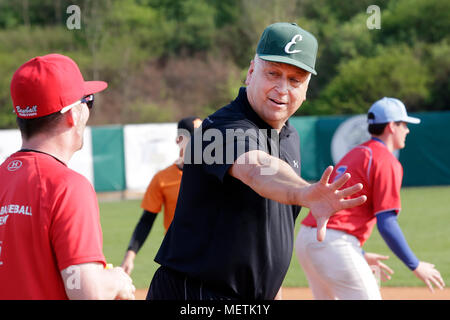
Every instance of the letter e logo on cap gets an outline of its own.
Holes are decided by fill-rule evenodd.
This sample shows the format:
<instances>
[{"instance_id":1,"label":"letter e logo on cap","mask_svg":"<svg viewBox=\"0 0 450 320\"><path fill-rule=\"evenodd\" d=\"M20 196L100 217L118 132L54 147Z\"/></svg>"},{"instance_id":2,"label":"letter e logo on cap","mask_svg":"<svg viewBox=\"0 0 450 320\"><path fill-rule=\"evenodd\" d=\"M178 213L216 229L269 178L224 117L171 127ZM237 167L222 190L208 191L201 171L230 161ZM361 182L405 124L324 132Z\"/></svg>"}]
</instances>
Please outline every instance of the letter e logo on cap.
<instances>
[{"instance_id":1,"label":"letter e logo on cap","mask_svg":"<svg viewBox=\"0 0 450 320\"><path fill-rule=\"evenodd\" d=\"M301 50L290 50L291 46L295 45L298 42L303 40L302 35L298 34L296 34L291 40L291 41L287 43L284 49L285 52L289 54L292 54L301 52Z\"/></svg>"}]
</instances>

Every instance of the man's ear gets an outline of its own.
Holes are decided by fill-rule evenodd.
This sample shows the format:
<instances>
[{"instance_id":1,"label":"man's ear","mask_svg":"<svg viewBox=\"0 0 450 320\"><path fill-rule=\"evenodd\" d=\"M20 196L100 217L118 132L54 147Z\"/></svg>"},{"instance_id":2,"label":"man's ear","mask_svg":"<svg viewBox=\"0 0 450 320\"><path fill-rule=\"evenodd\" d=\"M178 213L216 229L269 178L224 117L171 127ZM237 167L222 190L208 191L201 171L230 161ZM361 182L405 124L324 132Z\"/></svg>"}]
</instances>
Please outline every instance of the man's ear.
<instances>
[{"instance_id":1,"label":"man's ear","mask_svg":"<svg viewBox=\"0 0 450 320\"><path fill-rule=\"evenodd\" d=\"M245 82L246 85L248 86L250 82L251 78L255 68L255 61L253 60L251 60L249 68L247 74Z\"/></svg>"},{"instance_id":2,"label":"man's ear","mask_svg":"<svg viewBox=\"0 0 450 320\"><path fill-rule=\"evenodd\" d=\"M81 112L80 113L80 109L77 105L66 112L66 123L71 127L76 126L80 120Z\"/></svg>"},{"instance_id":3,"label":"man's ear","mask_svg":"<svg viewBox=\"0 0 450 320\"><path fill-rule=\"evenodd\" d=\"M385 130L388 130L389 133L393 133L395 131L394 126L395 128L395 122L389 122L386 127Z\"/></svg>"}]
</instances>

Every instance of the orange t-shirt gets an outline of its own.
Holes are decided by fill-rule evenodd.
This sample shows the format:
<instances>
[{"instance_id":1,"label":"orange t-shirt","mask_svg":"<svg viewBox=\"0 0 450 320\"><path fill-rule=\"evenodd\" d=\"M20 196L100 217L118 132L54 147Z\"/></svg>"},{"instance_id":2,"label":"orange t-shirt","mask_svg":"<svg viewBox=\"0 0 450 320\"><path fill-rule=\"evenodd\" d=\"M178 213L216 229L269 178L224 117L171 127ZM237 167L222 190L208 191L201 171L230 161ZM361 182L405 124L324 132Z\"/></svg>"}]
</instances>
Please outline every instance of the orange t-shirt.
<instances>
[{"instance_id":1,"label":"orange t-shirt","mask_svg":"<svg viewBox=\"0 0 450 320\"><path fill-rule=\"evenodd\" d=\"M164 205L164 225L166 233L173 219L180 187L182 174L182 170L179 169L176 164L172 164L172 165L156 173L148 186L141 204L142 208L150 212L159 213L161 210L162 205Z\"/></svg>"}]
</instances>

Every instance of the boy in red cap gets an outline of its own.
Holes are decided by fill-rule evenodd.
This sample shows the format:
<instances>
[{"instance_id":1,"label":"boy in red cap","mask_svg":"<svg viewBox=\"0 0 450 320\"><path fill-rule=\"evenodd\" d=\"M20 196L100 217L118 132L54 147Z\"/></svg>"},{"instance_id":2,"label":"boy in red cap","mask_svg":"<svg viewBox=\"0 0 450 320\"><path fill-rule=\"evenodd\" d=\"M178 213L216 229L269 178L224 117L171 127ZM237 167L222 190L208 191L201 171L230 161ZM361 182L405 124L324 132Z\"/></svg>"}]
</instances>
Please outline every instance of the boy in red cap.
<instances>
[{"instance_id":1,"label":"boy in red cap","mask_svg":"<svg viewBox=\"0 0 450 320\"><path fill-rule=\"evenodd\" d=\"M56 53L30 59L14 73L11 83L11 95L23 141L21 149L7 158L0 167L0 250L0 299L133 299L135 289L130 278L121 268L105 269L106 263L102 250L102 234L99 217L99 210L95 191L87 179L66 166L72 155L83 146L83 134L94 100L94 94L107 88L107 83L100 81L85 81L76 63L68 57Z\"/></svg>"}]
</instances>

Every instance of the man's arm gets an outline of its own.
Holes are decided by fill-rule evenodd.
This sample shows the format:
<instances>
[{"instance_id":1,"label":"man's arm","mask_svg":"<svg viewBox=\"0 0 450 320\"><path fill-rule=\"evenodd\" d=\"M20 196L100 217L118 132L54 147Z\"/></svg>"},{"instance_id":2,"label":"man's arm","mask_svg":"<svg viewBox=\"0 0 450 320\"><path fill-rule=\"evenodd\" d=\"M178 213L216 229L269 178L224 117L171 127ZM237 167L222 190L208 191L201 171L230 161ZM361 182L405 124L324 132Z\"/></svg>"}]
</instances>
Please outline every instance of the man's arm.
<instances>
[{"instance_id":1,"label":"man's arm","mask_svg":"<svg viewBox=\"0 0 450 320\"><path fill-rule=\"evenodd\" d=\"M150 232L156 217L157 213L153 213L148 211L144 209L141 218L136 226L131 238L127 251L123 260L121 266L127 274L131 274L134 267L134 259L136 255L144 243Z\"/></svg>"},{"instance_id":2,"label":"man's arm","mask_svg":"<svg viewBox=\"0 0 450 320\"><path fill-rule=\"evenodd\" d=\"M445 284L438 270L434 268L434 265L419 260L410 248L397 221L397 215L395 211L385 211L377 214L377 227L380 234L388 246L407 267L414 272L415 275L425 283L432 292L433 288L432 284L441 289L445 286Z\"/></svg>"},{"instance_id":3,"label":"man's arm","mask_svg":"<svg viewBox=\"0 0 450 320\"><path fill-rule=\"evenodd\" d=\"M61 271L61 275L63 280L67 296L72 300L111 300L115 299L126 300L135 300L134 296L135 288L130 277L124 272L122 268L118 267L111 269L104 269L102 264L98 263L85 263L83 264L73 265Z\"/></svg>"},{"instance_id":4,"label":"man's arm","mask_svg":"<svg viewBox=\"0 0 450 320\"><path fill-rule=\"evenodd\" d=\"M361 184L357 184L342 190L337 190L347 182L350 177L349 172L343 175L331 184L328 181L333 169L331 166L325 170L319 182L311 184L299 177L293 169L287 163L260 150L253 150L241 155L230 168L228 173L235 178L240 180L251 188L256 192L263 197L286 204L292 204L299 205L310 208L317 222L317 240L323 241L326 230L326 225L330 216L340 210L360 205L366 201L366 196L363 195L352 199L343 199L363 189Z\"/></svg>"}]
</instances>

